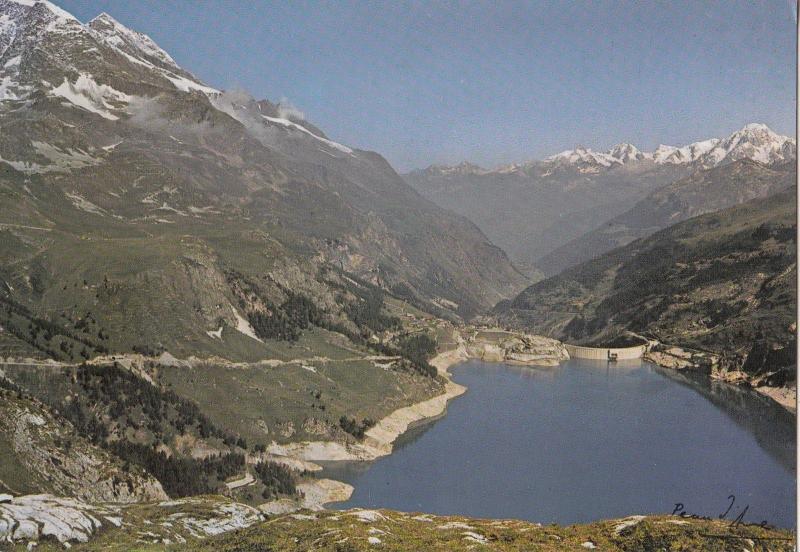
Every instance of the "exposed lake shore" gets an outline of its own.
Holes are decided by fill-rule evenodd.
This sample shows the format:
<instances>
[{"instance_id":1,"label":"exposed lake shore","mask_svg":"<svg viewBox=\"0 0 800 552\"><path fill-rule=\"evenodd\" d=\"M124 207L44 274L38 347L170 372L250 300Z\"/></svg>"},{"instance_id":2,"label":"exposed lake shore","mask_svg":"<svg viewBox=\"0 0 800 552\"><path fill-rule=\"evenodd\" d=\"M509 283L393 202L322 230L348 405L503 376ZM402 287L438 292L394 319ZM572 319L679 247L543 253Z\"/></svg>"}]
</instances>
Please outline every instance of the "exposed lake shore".
<instances>
[{"instance_id":1,"label":"exposed lake shore","mask_svg":"<svg viewBox=\"0 0 800 552\"><path fill-rule=\"evenodd\" d=\"M453 366L469 360L535 366L556 366L570 358L563 343L554 339L495 328L469 328L454 331L455 340L451 347L437 354L430 362L444 382L443 392L431 398L393 411L366 432L363 441L354 444L330 441L310 441L271 445L267 451L278 458L294 459L316 467L315 462L358 461L372 461L392 453L395 441L408 430L437 419L446 414L448 402L468 391L466 387L451 380L449 369ZM755 385L748 381L743 372L730 373L713 369L717 364L708 354L676 347L658 346L645 353L643 359L668 369L677 370L706 371L712 379L735 385L747 384L762 395L769 397L792 413L796 413L796 388ZM353 490L349 485L337 481L322 479L306 483L309 490L313 490L301 507L317 509L327 503L348 500Z\"/></svg>"},{"instance_id":2,"label":"exposed lake shore","mask_svg":"<svg viewBox=\"0 0 800 552\"><path fill-rule=\"evenodd\" d=\"M483 360L489 362L509 362L522 365L555 366L569 357L562 343L554 339L497 329L471 331L467 336L459 334L456 346L440 353L430 361L444 382L442 393L426 400L395 410L380 420L366 432L363 442L353 444L329 441L307 441L284 444L273 444L267 449L271 454L291 457L306 461L333 461L372 460L391 453L394 441L411 427L442 415L446 411L447 403L452 399L464 393L466 389L451 380L448 369L455 364L471 359Z\"/></svg>"},{"instance_id":3,"label":"exposed lake shore","mask_svg":"<svg viewBox=\"0 0 800 552\"><path fill-rule=\"evenodd\" d=\"M358 443L345 443L330 441L308 441L284 444L273 443L268 449L269 454L278 458L294 459L312 465L316 462L347 461L370 461L391 454L396 440L409 429L434 420L445 414L450 401L466 392L467 388L452 381L450 377L449 368L457 364L471 359L536 366L555 366L569 358L562 343L549 338L498 329L470 330L466 332L456 332L456 342L454 347L439 353L429 361L444 381L442 393L426 400L395 410L380 420L366 432L363 441ZM313 490L313 497L307 497L302 504L296 503L296 507L317 508L327 503L348 500L353 488L346 484L323 479L324 483L307 482ZM276 506L271 503L264 508L272 509Z\"/></svg>"},{"instance_id":4,"label":"exposed lake shore","mask_svg":"<svg viewBox=\"0 0 800 552\"><path fill-rule=\"evenodd\" d=\"M707 373L709 378L734 385L744 385L773 400L794 415L797 411L797 386L772 386L765 383L764 378L755 378L741 370L728 370L722 369L719 357L711 353L675 346L659 345L646 352L643 358L664 368L676 370L689 370Z\"/></svg>"}]
</instances>

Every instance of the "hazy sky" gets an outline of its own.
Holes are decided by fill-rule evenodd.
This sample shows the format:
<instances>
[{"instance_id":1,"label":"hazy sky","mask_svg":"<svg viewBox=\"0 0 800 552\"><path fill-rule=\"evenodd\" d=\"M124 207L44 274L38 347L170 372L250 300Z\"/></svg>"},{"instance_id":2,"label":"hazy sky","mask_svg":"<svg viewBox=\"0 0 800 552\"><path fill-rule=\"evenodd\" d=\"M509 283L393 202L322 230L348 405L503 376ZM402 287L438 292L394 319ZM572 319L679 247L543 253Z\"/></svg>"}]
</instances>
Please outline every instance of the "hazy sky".
<instances>
[{"instance_id":1,"label":"hazy sky","mask_svg":"<svg viewBox=\"0 0 800 552\"><path fill-rule=\"evenodd\" d=\"M129 27L150 35L182 65L207 83L219 88L243 88L258 98L287 99L336 141L382 153L400 170L467 159L486 166L541 157L581 144L598 150L626 140L643 149L725 135L750 122L764 122L782 134L795 135L795 15L792 0L703 2L607 1L565 2L274 2L247 0L54 0L85 22L104 10Z\"/></svg>"}]
</instances>

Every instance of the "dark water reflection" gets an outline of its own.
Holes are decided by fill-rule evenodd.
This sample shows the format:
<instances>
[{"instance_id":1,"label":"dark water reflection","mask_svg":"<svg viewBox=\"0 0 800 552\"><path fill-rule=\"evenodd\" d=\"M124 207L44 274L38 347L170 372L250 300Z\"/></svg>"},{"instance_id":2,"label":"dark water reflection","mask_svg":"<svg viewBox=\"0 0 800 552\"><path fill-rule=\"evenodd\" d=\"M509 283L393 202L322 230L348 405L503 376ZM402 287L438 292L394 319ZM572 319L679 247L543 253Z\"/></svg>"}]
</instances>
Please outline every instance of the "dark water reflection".
<instances>
[{"instance_id":1,"label":"dark water reflection","mask_svg":"<svg viewBox=\"0 0 800 552\"><path fill-rule=\"evenodd\" d=\"M727 509L729 494L737 495L734 517L746 503L750 506L744 521L767 521L781 527L795 527L795 419L790 413L754 392L666 370L639 361L609 365L605 362L571 361L556 368L517 367L471 361L453 369L454 379L470 388L467 394L450 403L447 416L402 435L393 454L372 463L329 463L324 475L351 482L356 488L351 499L337 507L378 507L482 517L517 518L566 524L638 513L670 512L678 501L693 513L715 516Z\"/></svg>"}]
</instances>

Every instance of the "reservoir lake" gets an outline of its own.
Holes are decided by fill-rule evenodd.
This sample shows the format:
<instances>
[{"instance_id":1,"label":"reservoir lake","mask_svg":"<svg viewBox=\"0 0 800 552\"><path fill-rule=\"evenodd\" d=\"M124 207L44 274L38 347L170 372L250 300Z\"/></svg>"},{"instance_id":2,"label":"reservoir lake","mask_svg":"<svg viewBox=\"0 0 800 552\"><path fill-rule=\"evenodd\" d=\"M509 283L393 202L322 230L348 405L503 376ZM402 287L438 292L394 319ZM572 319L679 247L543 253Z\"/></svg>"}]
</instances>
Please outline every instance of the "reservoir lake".
<instances>
[{"instance_id":1,"label":"reservoir lake","mask_svg":"<svg viewBox=\"0 0 800 552\"><path fill-rule=\"evenodd\" d=\"M688 513L717 518L731 506L726 519L734 519L747 507L743 522L767 523L788 529L795 526L796 445L794 416L766 397L746 389L711 381L703 375L670 371L642 361L618 362L573 360L554 367L527 367L469 361L451 368L453 380L468 387L467 393L450 402L445 416L411 430L399 438L392 454L372 462L327 462L322 475L347 482L356 487L349 501L330 505L335 508L382 508L488 518L515 518L544 523L570 524L637 514L671 513L680 502Z\"/></svg>"}]
</instances>

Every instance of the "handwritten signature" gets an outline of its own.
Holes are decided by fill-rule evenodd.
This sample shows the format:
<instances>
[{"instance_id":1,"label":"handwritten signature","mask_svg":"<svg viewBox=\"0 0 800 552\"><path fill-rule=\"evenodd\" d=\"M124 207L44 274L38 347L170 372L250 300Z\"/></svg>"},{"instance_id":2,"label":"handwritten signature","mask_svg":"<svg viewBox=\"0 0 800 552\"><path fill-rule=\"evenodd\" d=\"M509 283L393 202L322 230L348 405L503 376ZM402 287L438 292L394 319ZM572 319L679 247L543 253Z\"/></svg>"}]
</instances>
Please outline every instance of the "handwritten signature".
<instances>
[{"instance_id":1,"label":"handwritten signature","mask_svg":"<svg viewBox=\"0 0 800 552\"><path fill-rule=\"evenodd\" d=\"M730 520L730 527L749 526L755 526L767 529L775 528L769 524L767 520L764 520L759 523L748 523L743 520L749 509L749 504L746 504L741 510L736 517ZM684 504L679 502L674 504L674 508L671 514L684 518L704 520L712 520L713 518L687 512ZM726 498L729 502L727 509L716 518L722 520L727 519L732 513L736 499L735 495L730 495Z\"/></svg>"}]
</instances>

